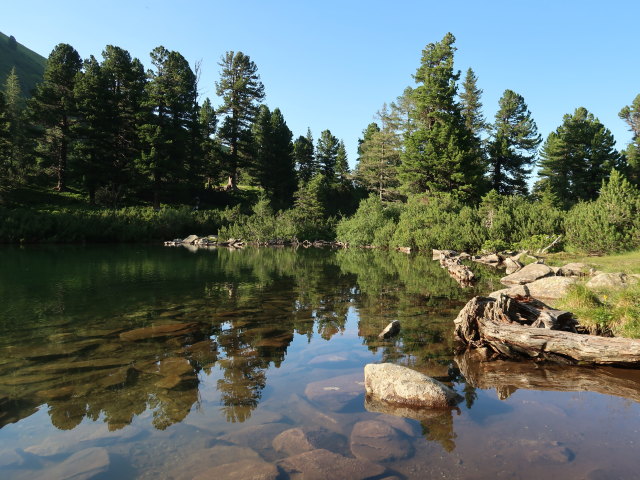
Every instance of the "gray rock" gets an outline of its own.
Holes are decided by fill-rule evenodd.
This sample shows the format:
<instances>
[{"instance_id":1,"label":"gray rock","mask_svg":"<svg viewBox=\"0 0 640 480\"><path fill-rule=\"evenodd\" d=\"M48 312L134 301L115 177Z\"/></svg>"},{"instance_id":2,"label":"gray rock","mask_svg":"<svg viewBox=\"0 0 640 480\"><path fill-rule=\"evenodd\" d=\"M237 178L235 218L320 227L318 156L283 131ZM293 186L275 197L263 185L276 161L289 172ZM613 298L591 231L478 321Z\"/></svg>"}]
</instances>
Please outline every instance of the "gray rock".
<instances>
[{"instance_id":1,"label":"gray rock","mask_svg":"<svg viewBox=\"0 0 640 480\"><path fill-rule=\"evenodd\" d=\"M499 255L495 254L486 254L488 255L477 256L472 258L472 260L481 263L492 265L496 265L501 263L502 259Z\"/></svg>"},{"instance_id":2,"label":"gray rock","mask_svg":"<svg viewBox=\"0 0 640 480\"><path fill-rule=\"evenodd\" d=\"M313 450L316 448L309 440L301 428L292 428L281 433L273 439L272 445L275 451L284 453L290 456L296 455Z\"/></svg>"},{"instance_id":3,"label":"gray rock","mask_svg":"<svg viewBox=\"0 0 640 480\"><path fill-rule=\"evenodd\" d=\"M518 285L527 284L550 275L553 275L553 271L549 266L542 264L530 264L525 266L515 273L506 276L501 279L500 282L508 286L513 285Z\"/></svg>"},{"instance_id":4,"label":"gray rock","mask_svg":"<svg viewBox=\"0 0 640 480\"><path fill-rule=\"evenodd\" d=\"M226 434L220 437L221 440L234 444L243 446L247 446L255 450L264 450L270 448L273 438L285 430L289 429L290 425L282 423L268 423L268 424L246 427L234 432Z\"/></svg>"},{"instance_id":5,"label":"gray rock","mask_svg":"<svg viewBox=\"0 0 640 480\"><path fill-rule=\"evenodd\" d=\"M363 480L370 477L378 476L384 473L385 468L372 462L352 458L348 458L324 449L318 449L287 458L278 462L278 466L288 475L291 480Z\"/></svg>"},{"instance_id":6,"label":"gray rock","mask_svg":"<svg viewBox=\"0 0 640 480\"><path fill-rule=\"evenodd\" d=\"M262 458L254 451L250 448L244 447L221 445L217 445L213 447L196 451L183 460L180 464L175 466L175 471L170 472L172 477L178 480L191 480L195 476L203 473L213 468L226 464L231 464L243 461L250 461L263 462Z\"/></svg>"},{"instance_id":7,"label":"gray rock","mask_svg":"<svg viewBox=\"0 0 640 480\"><path fill-rule=\"evenodd\" d=\"M96 477L106 472L110 466L110 460L108 452L105 448L97 447L82 450L72 455L64 461L56 466L47 468L47 471L39 477L43 480L57 479L58 480L88 480Z\"/></svg>"},{"instance_id":8,"label":"gray rock","mask_svg":"<svg viewBox=\"0 0 640 480\"><path fill-rule=\"evenodd\" d=\"M557 274L561 276L587 276L590 270L590 266L584 263L578 262L572 262L574 263L569 263L559 268Z\"/></svg>"},{"instance_id":9,"label":"gray rock","mask_svg":"<svg viewBox=\"0 0 640 480\"><path fill-rule=\"evenodd\" d=\"M195 476L192 480L207 480L214 479L237 480L277 480L279 473L275 465L266 462L262 460L249 459L210 468Z\"/></svg>"},{"instance_id":10,"label":"gray rock","mask_svg":"<svg viewBox=\"0 0 640 480\"><path fill-rule=\"evenodd\" d=\"M639 280L636 276L629 276L623 273L601 273L596 275L587 282L586 286L591 289L612 288L624 288L632 284L636 284Z\"/></svg>"},{"instance_id":11,"label":"gray rock","mask_svg":"<svg viewBox=\"0 0 640 480\"><path fill-rule=\"evenodd\" d=\"M433 249L432 252L432 259L435 260L439 260L442 258L451 258L457 256L458 256L458 252L457 252L453 250L441 250Z\"/></svg>"},{"instance_id":12,"label":"gray rock","mask_svg":"<svg viewBox=\"0 0 640 480\"><path fill-rule=\"evenodd\" d=\"M506 275L510 275L522 269L523 268L523 264L518 261L510 257L505 259L504 263L506 267Z\"/></svg>"},{"instance_id":13,"label":"gray rock","mask_svg":"<svg viewBox=\"0 0 640 480\"><path fill-rule=\"evenodd\" d=\"M487 296L497 299L503 294L507 295L513 298L518 296L523 297L529 296L529 291L526 285L516 285L511 287L492 292Z\"/></svg>"},{"instance_id":14,"label":"gray rock","mask_svg":"<svg viewBox=\"0 0 640 480\"><path fill-rule=\"evenodd\" d=\"M305 390L305 395L308 399L330 411L339 411L355 398L364 393L364 385L362 373L345 375L315 382L308 384Z\"/></svg>"},{"instance_id":15,"label":"gray rock","mask_svg":"<svg viewBox=\"0 0 640 480\"><path fill-rule=\"evenodd\" d=\"M396 319L387 325L384 329L377 337L381 339L385 339L389 338L398 334L400 330L400 322Z\"/></svg>"},{"instance_id":16,"label":"gray rock","mask_svg":"<svg viewBox=\"0 0 640 480\"><path fill-rule=\"evenodd\" d=\"M199 237L196 235L191 235L182 240L183 245L184 244L194 244L196 240L198 240Z\"/></svg>"},{"instance_id":17,"label":"gray rock","mask_svg":"<svg viewBox=\"0 0 640 480\"><path fill-rule=\"evenodd\" d=\"M566 295L569 288L577 283L577 278L573 277L566 277L553 276L540 279L526 285L525 286L528 290L530 296L535 298L544 299L558 299Z\"/></svg>"},{"instance_id":18,"label":"gray rock","mask_svg":"<svg viewBox=\"0 0 640 480\"><path fill-rule=\"evenodd\" d=\"M408 441L396 430L388 424L377 420L359 421L354 427L350 439L350 448L353 455L358 459L379 462L400 459L409 457L412 453L412 448Z\"/></svg>"},{"instance_id":19,"label":"gray rock","mask_svg":"<svg viewBox=\"0 0 640 480\"><path fill-rule=\"evenodd\" d=\"M418 407L445 408L457 404L462 398L452 389L438 381L411 369L397 365L386 363L384 364L369 364L365 366L365 387L367 394L389 403L403 406Z\"/></svg>"}]
</instances>

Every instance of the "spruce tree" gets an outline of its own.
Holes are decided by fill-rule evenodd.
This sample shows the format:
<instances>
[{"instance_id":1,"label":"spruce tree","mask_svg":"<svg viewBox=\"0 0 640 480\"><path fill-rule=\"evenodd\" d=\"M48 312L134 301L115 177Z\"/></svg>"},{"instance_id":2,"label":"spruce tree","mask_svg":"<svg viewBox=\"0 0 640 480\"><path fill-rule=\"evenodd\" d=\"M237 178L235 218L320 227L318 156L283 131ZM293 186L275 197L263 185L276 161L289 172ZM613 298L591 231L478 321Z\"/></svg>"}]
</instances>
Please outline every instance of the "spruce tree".
<instances>
[{"instance_id":1,"label":"spruce tree","mask_svg":"<svg viewBox=\"0 0 640 480\"><path fill-rule=\"evenodd\" d=\"M329 184L334 183L336 176L336 165L339 145L339 141L328 129L323 131L322 131L317 143L315 151L316 160L319 167L319 171L324 177Z\"/></svg>"},{"instance_id":2,"label":"spruce tree","mask_svg":"<svg viewBox=\"0 0 640 480\"><path fill-rule=\"evenodd\" d=\"M623 107L618 116L627 123L632 134L632 138L624 152L628 166L626 172L630 180L636 185L640 185L640 93L635 98L630 106Z\"/></svg>"},{"instance_id":3,"label":"spruce tree","mask_svg":"<svg viewBox=\"0 0 640 480\"><path fill-rule=\"evenodd\" d=\"M38 85L33 96L28 103L34 125L39 130L38 141L38 152L44 161L45 165L52 165L56 178L56 190L63 191L67 189L68 163L73 137L73 125L75 121L75 106L74 90L76 78L81 68L82 62L78 53L73 47L67 44L58 44L48 57L43 82Z\"/></svg>"},{"instance_id":4,"label":"spruce tree","mask_svg":"<svg viewBox=\"0 0 640 480\"><path fill-rule=\"evenodd\" d=\"M483 168L481 154L474 143L471 131L466 127L460 106L456 100L459 72L454 72L454 48L455 37L449 32L440 42L427 45L423 51L421 64L414 77L418 85L413 91L414 110L410 113L411 121L415 130L407 135L399 173L403 188L408 192L450 192L466 198L478 196L478 187L482 182Z\"/></svg>"},{"instance_id":5,"label":"spruce tree","mask_svg":"<svg viewBox=\"0 0 640 480\"><path fill-rule=\"evenodd\" d=\"M9 116L8 109L3 93L0 90L0 204L2 200L2 192L11 184L11 180L12 156L11 158L12 147Z\"/></svg>"},{"instance_id":6,"label":"spruce tree","mask_svg":"<svg viewBox=\"0 0 640 480\"><path fill-rule=\"evenodd\" d=\"M615 141L611 132L583 107L579 107L575 112L564 116L563 124L548 136L541 150L539 165L539 180L536 185L536 192L548 189L555 194L565 207L569 207L582 200L592 200L597 198L602 181L607 179L612 168L620 169L622 158L615 148Z\"/></svg>"},{"instance_id":7,"label":"spruce tree","mask_svg":"<svg viewBox=\"0 0 640 480\"><path fill-rule=\"evenodd\" d=\"M217 181L221 167L220 164L220 148L215 136L217 125L217 119L215 111L209 98L206 98L200 108L199 117L201 140L200 150L202 157L203 172L206 177L206 188L212 188Z\"/></svg>"},{"instance_id":8,"label":"spruce tree","mask_svg":"<svg viewBox=\"0 0 640 480\"><path fill-rule=\"evenodd\" d=\"M308 128L306 136L300 136L294 143L294 156L299 180L305 183L309 182L313 176L317 174L319 171L314 152L314 147L312 134L310 129Z\"/></svg>"},{"instance_id":9,"label":"spruce tree","mask_svg":"<svg viewBox=\"0 0 640 480\"><path fill-rule=\"evenodd\" d=\"M143 139L146 144L139 164L140 169L151 181L154 208L160 208L160 193L170 184L178 183L185 180L189 173L198 173L194 161L198 154L196 150L199 137L199 126L196 76L185 59L180 53L168 50L161 46L151 51L152 63L156 69L149 72L149 82L147 86L146 105L151 111L148 121L142 128Z\"/></svg>"},{"instance_id":10,"label":"spruce tree","mask_svg":"<svg viewBox=\"0 0 640 480\"><path fill-rule=\"evenodd\" d=\"M487 126L486 121L482 113L482 109L481 96L484 91L477 87L477 78L472 68L468 68L463 84L463 90L460 95L461 103L461 112L467 129L475 136L479 139L482 133Z\"/></svg>"},{"instance_id":11,"label":"spruce tree","mask_svg":"<svg viewBox=\"0 0 640 480\"><path fill-rule=\"evenodd\" d=\"M222 68L220 79L216 84L216 91L218 96L222 97L223 103L218 109L218 113L225 116L219 131L219 135L223 143L228 149L225 166L228 176L228 188L233 189L237 188L238 174L238 169L245 166L248 159L251 146L250 135L251 126L257 113L258 105L264 98L264 87L257 72L257 67L250 57L241 52L228 51L222 58L219 64Z\"/></svg>"},{"instance_id":12,"label":"spruce tree","mask_svg":"<svg viewBox=\"0 0 640 480\"><path fill-rule=\"evenodd\" d=\"M522 96L507 88L499 101L499 109L495 117L495 121L491 128L491 139L488 146L489 176L490 187L500 194L507 195L519 194L524 196L527 192L527 179L535 162L537 148L541 142L541 137L537 131L537 127Z\"/></svg>"},{"instance_id":13,"label":"spruce tree","mask_svg":"<svg viewBox=\"0 0 640 480\"><path fill-rule=\"evenodd\" d=\"M8 123L8 132L10 144L10 151L7 153L12 172L13 171L15 180L23 180L26 174L26 143L24 119L24 110L25 104L20 85L20 81L14 66L11 70L4 84L4 96L6 107L6 120Z\"/></svg>"},{"instance_id":14,"label":"spruce tree","mask_svg":"<svg viewBox=\"0 0 640 480\"><path fill-rule=\"evenodd\" d=\"M377 123L370 124L364 132L364 139L359 148L360 156L354 175L357 183L371 192L375 192L381 200L391 200L397 196L396 190L398 186L397 170L400 160L402 142L401 133L399 129L400 121L394 110L390 111L385 104L382 109L377 113L377 117L382 127L378 127Z\"/></svg>"},{"instance_id":15,"label":"spruce tree","mask_svg":"<svg viewBox=\"0 0 640 480\"><path fill-rule=\"evenodd\" d=\"M335 164L336 182L340 185L346 185L349 183L350 171L348 163L348 159L345 145L344 141L340 140L337 151L336 156L336 166Z\"/></svg>"}]
</instances>

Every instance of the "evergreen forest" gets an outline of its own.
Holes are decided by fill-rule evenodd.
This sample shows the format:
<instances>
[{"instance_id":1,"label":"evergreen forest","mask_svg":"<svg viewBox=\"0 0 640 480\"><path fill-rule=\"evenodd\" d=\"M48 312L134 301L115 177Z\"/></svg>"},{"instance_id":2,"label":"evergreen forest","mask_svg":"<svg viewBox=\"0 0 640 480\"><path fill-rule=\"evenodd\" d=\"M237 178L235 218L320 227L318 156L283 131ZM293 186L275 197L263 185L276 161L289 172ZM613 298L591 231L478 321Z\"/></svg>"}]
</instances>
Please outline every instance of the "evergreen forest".
<instances>
[{"instance_id":1,"label":"evergreen forest","mask_svg":"<svg viewBox=\"0 0 640 480\"><path fill-rule=\"evenodd\" d=\"M242 51L228 51L220 55L216 102L200 96L199 64L191 65L179 52L158 46L144 63L119 46L107 45L101 53L83 60L71 44L57 44L43 65L41 76L22 67L35 61L13 37L0 36L0 54L14 63L0 78L0 242L133 242L166 240L190 234L213 234L267 244L320 239L356 246L417 249L448 248L475 252L543 248L557 238L554 247L597 253L640 248L640 94L621 107L619 117L628 124L630 134L624 150L618 151L611 131L582 105L558 120L558 127L543 139L524 96L506 87L491 119L484 116L481 81L470 67L464 74L455 69L455 36L449 32L439 41L427 44L413 75L414 82L377 112L374 121L363 127L354 168L350 169L344 142L327 128L320 132L292 132L278 105L269 105L257 65Z\"/></svg>"}]
</instances>

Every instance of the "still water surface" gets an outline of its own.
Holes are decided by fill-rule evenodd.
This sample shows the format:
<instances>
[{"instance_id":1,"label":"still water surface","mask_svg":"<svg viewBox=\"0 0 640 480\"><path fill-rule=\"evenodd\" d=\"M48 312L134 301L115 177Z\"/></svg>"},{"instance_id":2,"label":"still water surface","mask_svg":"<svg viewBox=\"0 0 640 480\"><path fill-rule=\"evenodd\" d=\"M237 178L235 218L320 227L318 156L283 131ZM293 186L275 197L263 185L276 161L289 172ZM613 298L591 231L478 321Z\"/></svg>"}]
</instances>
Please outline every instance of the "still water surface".
<instances>
[{"instance_id":1,"label":"still water surface","mask_svg":"<svg viewBox=\"0 0 640 480\"><path fill-rule=\"evenodd\" d=\"M428 257L371 251L264 249L189 251L183 248L90 246L84 247L0 248L0 478L154 478L247 478L248 472L263 474L263 478L465 478L538 478L542 475L591 479L640 478L638 447L640 424L640 375L632 370L564 368L507 363L478 364L466 357L453 357L452 321L466 300L475 294L497 289L499 274L474 266L482 279L475 288L462 289ZM466 399L452 411L418 412L407 418L364 401L363 366L371 362L392 362L409 366L452 385ZM378 341L377 334L396 317L403 326L398 338Z\"/></svg>"}]
</instances>

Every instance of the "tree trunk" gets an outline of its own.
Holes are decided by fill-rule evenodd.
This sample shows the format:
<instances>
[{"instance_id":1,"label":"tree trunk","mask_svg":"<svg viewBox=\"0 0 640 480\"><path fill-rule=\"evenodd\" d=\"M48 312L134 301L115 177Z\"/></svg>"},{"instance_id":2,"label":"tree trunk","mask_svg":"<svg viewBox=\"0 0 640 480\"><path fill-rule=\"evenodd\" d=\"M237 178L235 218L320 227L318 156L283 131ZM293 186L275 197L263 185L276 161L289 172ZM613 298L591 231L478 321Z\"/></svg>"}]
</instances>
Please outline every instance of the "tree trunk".
<instances>
[{"instance_id":1,"label":"tree trunk","mask_svg":"<svg viewBox=\"0 0 640 480\"><path fill-rule=\"evenodd\" d=\"M459 340L469 348L478 348L487 347L503 358L520 358L525 357L568 364L584 363L588 364L640 366L640 340L601 337L558 330L558 328L575 331L575 325L564 312L560 312L550 309L540 309L530 305L523 307L521 303L502 294L498 299L475 297L469 301L455 320L455 333ZM539 310L538 318L530 326L526 318L527 314L533 316L531 309ZM538 328L544 326L548 328Z\"/></svg>"}]
</instances>

